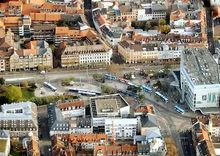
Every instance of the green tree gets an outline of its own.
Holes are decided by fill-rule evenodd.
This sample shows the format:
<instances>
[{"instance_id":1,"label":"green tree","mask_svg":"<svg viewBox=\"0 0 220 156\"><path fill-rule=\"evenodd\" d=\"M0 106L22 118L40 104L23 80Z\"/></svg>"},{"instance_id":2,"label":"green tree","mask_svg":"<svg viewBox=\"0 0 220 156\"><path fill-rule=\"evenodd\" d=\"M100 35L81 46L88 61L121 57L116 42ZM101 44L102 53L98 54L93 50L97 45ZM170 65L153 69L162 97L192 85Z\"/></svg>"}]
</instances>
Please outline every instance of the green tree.
<instances>
[{"instance_id":1,"label":"green tree","mask_svg":"<svg viewBox=\"0 0 220 156\"><path fill-rule=\"evenodd\" d=\"M16 102L21 101L23 97L22 92L20 87L14 86L9 86L6 90L6 94L5 95L9 101L10 102Z\"/></svg>"},{"instance_id":2,"label":"green tree","mask_svg":"<svg viewBox=\"0 0 220 156\"><path fill-rule=\"evenodd\" d=\"M5 79L2 77L0 77L0 85L4 85L5 83Z\"/></svg>"},{"instance_id":3,"label":"green tree","mask_svg":"<svg viewBox=\"0 0 220 156\"><path fill-rule=\"evenodd\" d=\"M160 19L159 21L159 25L166 25L166 20L164 19Z\"/></svg>"},{"instance_id":4,"label":"green tree","mask_svg":"<svg viewBox=\"0 0 220 156\"><path fill-rule=\"evenodd\" d=\"M170 26L168 25L161 25L159 28L162 34L163 33L164 34L168 34L170 31Z\"/></svg>"}]
</instances>

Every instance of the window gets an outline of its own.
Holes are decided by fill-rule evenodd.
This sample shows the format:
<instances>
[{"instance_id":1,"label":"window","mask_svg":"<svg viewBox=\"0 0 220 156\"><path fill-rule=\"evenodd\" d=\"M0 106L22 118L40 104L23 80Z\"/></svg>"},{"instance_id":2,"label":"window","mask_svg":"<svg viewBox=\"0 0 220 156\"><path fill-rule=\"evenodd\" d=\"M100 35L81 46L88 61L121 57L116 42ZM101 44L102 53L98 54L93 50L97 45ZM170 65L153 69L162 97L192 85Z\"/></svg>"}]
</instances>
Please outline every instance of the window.
<instances>
[{"instance_id":1,"label":"window","mask_svg":"<svg viewBox=\"0 0 220 156\"><path fill-rule=\"evenodd\" d=\"M207 96L205 95L203 95L202 98L203 101L206 101L207 100Z\"/></svg>"}]
</instances>

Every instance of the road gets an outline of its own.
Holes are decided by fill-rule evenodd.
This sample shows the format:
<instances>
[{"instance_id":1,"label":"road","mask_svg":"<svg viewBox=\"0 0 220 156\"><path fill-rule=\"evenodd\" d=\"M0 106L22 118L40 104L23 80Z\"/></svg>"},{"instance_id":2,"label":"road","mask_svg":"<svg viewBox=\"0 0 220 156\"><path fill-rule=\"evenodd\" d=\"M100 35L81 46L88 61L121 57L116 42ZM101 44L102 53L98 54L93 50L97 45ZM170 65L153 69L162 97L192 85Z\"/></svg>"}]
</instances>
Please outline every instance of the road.
<instances>
[{"instance_id":1,"label":"road","mask_svg":"<svg viewBox=\"0 0 220 156\"><path fill-rule=\"evenodd\" d=\"M38 106L38 117L39 133L39 141L40 139L39 145L41 153L42 154L45 156L51 156L51 152L49 150L50 146L51 148L51 143L49 135L48 120L47 108L44 104L44 106Z\"/></svg>"},{"instance_id":2,"label":"road","mask_svg":"<svg viewBox=\"0 0 220 156\"><path fill-rule=\"evenodd\" d=\"M6 73L2 73L2 77L6 80L6 83L18 83L24 80L35 82L47 80L52 81L60 80L61 79L74 77L75 78L83 78L81 79L88 78L92 78L92 75L96 73L107 73L106 69L105 68L101 68L99 69L80 70L62 69L54 69L53 71L46 73L48 74L43 75L38 72L18 72L12 73L8 72ZM121 70L120 75L122 75L125 73L134 72L138 72L140 68L141 69L144 69L148 71L152 70L153 71L158 71L164 68L164 66L162 65L146 66L148 65L139 65L133 66L125 64L126 65L121 65ZM178 67L178 65L174 65L173 64L172 69L177 69Z\"/></svg>"}]
</instances>

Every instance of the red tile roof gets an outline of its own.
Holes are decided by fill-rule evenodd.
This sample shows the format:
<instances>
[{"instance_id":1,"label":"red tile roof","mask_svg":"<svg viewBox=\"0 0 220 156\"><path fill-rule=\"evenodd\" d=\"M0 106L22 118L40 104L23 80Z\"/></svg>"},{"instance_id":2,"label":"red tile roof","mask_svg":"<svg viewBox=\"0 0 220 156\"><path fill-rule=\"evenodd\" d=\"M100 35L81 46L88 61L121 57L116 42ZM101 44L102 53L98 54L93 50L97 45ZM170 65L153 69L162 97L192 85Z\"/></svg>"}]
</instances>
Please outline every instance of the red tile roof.
<instances>
[{"instance_id":1,"label":"red tile roof","mask_svg":"<svg viewBox=\"0 0 220 156\"><path fill-rule=\"evenodd\" d=\"M84 107L84 101L80 100L80 101L67 102L63 103L60 103L56 106L60 109L64 109L70 107L74 107L72 106L77 107Z\"/></svg>"}]
</instances>

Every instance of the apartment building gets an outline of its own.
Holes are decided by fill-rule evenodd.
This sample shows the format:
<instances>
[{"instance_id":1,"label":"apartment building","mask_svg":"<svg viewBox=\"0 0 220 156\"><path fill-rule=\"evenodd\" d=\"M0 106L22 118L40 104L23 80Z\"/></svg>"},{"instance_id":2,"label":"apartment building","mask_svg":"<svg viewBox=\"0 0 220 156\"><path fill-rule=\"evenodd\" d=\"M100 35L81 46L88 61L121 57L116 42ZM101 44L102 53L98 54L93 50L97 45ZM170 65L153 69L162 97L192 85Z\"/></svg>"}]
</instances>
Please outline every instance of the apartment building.
<instances>
[{"instance_id":1,"label":"apartment building","mask_svg":"<svg viewBox=\"0 0 220 156\"><path fill-rule=\"evenodd\" d=\"M81 27L82 29L78 28L80 29L69 29L69 27L56 27L55 32L55 45L58 45L63 42L66 42L74 45L75 43L77 46L77 41L79 41L83 39L84 38L90 42L91 42L90 40L96 39L97 35L95 32L88 27L85 28L85 29Z\"/></svg>"},{"instance_id":2,"label":"apartment building","mask_svg":"<svg viewBox=\"0 0 220 156\"><path fill-rule=\"evenodd\" d=\"M18 50L14 50L14 52L10 57L10 71L27 70L36 70L40 67L49 68L53 68L53 60L52 51L49 47L49 45L47 42L43 41L32 41L28 44L27 45L27 49Z\"/></svg>"},{"instance_id":3,"label":"apartment building","mask_svg":"<svg viewBox=\"0 0 220 156\"><path fill-rule=\"evenodd\" d=\"M68 135L54 135L51 140L52 142L52 155L55 156L59 156L63 154L66 155L92 155L93 153L93 149L98 145L102 145L106 143L108 138L107 139L107 135L103 134L70 134ZM79 145L80 147L81 150L79 150ZM86 153L83 153L84 152Z\"/></svg>"},{"instance_id":4,"label":"apartment building","mask_svg":"<svg viewBox=\"0 0 220 156\"><path fill-rule=\"evenodd\" d=\"M111 156L115 155L126 156L136 156L138 152L137 146L135 145L123 144L121 145L103 145L95 146L95 147L94 151L93 156Z\"/></svg>"},{"instance_id":5,"label":"apartment building","mask_svg":"<svg viewBox=\"0 0 220 156\"><path fill-rule=\"evenodd\" d=\"M67 101L60 103L57 104L57 106L61 111L62 114L64 118L80 117L85 117L85 108L84 101L82 100L78 101L79 100L75 101Z\"/></svg>"},{"instance_id":6,"label":"apartment building","mask_svg":"<svg viewBox=\"0 0 220 156\"><path fill-rule=\"evenodd\" d=\"M133 139L133 138L137 133L138 122L136 118L126 118L122 119L112 118L109 118L105 119L105 134L107 134L109 138L113 138L115 140L120 140Z\"/></svg>"},{"instance_id":7,"label":"apartment building","mask_svg":"<svg viewBox=\"0 0 220 156\"><path fill-rule=\"evenodd\" d=\"M203 48L198 49L194 48L189 48L191 49L186 49L182 52L181 59L180 71L181 75L181 84L182 96L182 100L184 100L193 111L199 110L204 114L214 113L214 114L219 112L219 100L220 88L219 79L218 66L208 50L209 49Z\"/></svg>"},{"instance_id":8,"label":"apartment building","mask_svg":"<svg viewBox=\"0 0 220 156\"><path fill-rule=\"evenodd\" d=\"M40 156L39 142L38 137L34 136L30 136L30 140L27 141L27 150L26 148L27 152L27 156Z\"/></svg>"},{"instance_id":9,"label":"apartment building","mask_svg":"<svg viewBox=\"0 0 220 156\"><path fill-rule=\"evenodd\" d=\"M14 16L8 17L4 17L1 19L3 22L6 29L11 29L11 31L15 34L16 34L20 36L25 36L30 35L31 31L31 20L30 16L26 16L28 15L20 17Z\"/></svg>"},{"instance_id":10,"label":"apartment building","mask_svg":"<svg viewBox=\"0 0 220 156\"><path fill-rule=\"evenodd\" d=\"M220 135L220 118L217 116L213 116L211 115L209 119L209 121L207 125L208 130L211 134L212 137L214 137L218 138Z\"/></svg>"},{"instance_id":11,"label":"apartment building","mask_svg":"<svg viewBox=\"0 0 220 156\"><path fill-rule=\"evenodd\" d=\"M23 5L22 1L9 1L8 4L8 15L11 16L21 16L23 7Z\"/></svg>"},{"instance_id":12,"label":"apartment building","mask_svg":"<svg viewBox=\"0 0 220 156\"><path fill-rule=\"evenodd\" d=\"M1 106L0 119L0 128L5 130L9 130L10 136L13 137L17 137L28 136L30 132L31 133L37 136L38 136L38 130L37 111L37 105L31 102L21 102L19 103L5 104Z\"/></svg>"},{"instance_id":13,"label":"apartment building","mask_svg":"<svg viewBox=\"0 0 220 156\"><path fill-rule=\"evenodd\" d=\"M87 64L87 65L92 64L97 64L101 63L110 64L111 60L112 53L112 49L109 48L103 44L99 44L97 45L93 45L75 46L67 46L62 53L61 58L61 65L63 68L76 67L80 65Z\"/></svg>"},{"instance_id":14,"label":"apartment building","mask_svg":"<svg viewBox=\"0 0 220 156\"><path fill-rule=\"evenodd\" d=\"M215 149L211 139L207 130L208 129L206 129L204 124L198 121L199 122L197 122L193 125L192 132L192 136L195 148L196 148L196 156L208 155L212 156L216 156Z\"/></svg>"},{"instance_id":15,"label":"apartment building","mask_svg":"<svg viewBox=\"0 0 220 156\"><path fill-rule=\"evenodd\" d=\"M123 57L126 63L130 63L128 64L135 63L143 62L150 63L154 63L166 62L164 63L174 62L178 59L180 58L182 49L180 46L174 45L161 44L153 43L148 43L148 44L141 42L137 43L125 41L121 41L118 45L118 51Z\"/></svg>"},{"instance_id":16,"label":"apartment building","mask_svg":"<svg viewBox=\"0 0 220 156\"><path fill-rule=\"evenodd\" d=\"M55 23L61 20L61 14L57 13L30 13L30 14L32 25L33 25L48 24L46 25L51 24L57 24Z\"/></svg>"},{"instance_id":17,"label":"apartment building","mask_svg":"<svg viewBox=\"0 0 220 156\"><path fill-rule=\"evenodd\" d=\"M51 104L47 106L48 116L48 120L49 130L50 136L57 134L85 134L92 133L92 126L91 119L89 118L85 118L85 108L83 103L81 102L83 101L74 101L76 102L72 102L60 103L56 105Z\"/></svg>"},{"instance_id":18,"label":"apartment building","mask_svg":"<svg viewBox=\"0 0 220 156\"><path fill-rule=\"evenodd\" d=\"M35 40L44 40L49 43L53 43L54 41L54 37L56 25L48 24L50 25L33 25L32 28L31 32L32 34L31 38Z\"/></svg>"},{"instance_id":19,"label":"apartment building","mask_svg":"<svg viewBox=\"0 0 220 156\"><path fill-rule=\"evenodd\" d=\"M0 155L3 156L8 156L10 153L10 135L8 130L0 130L0 144L1 146L0 151Z\"/></svg>"}]
</instances>

